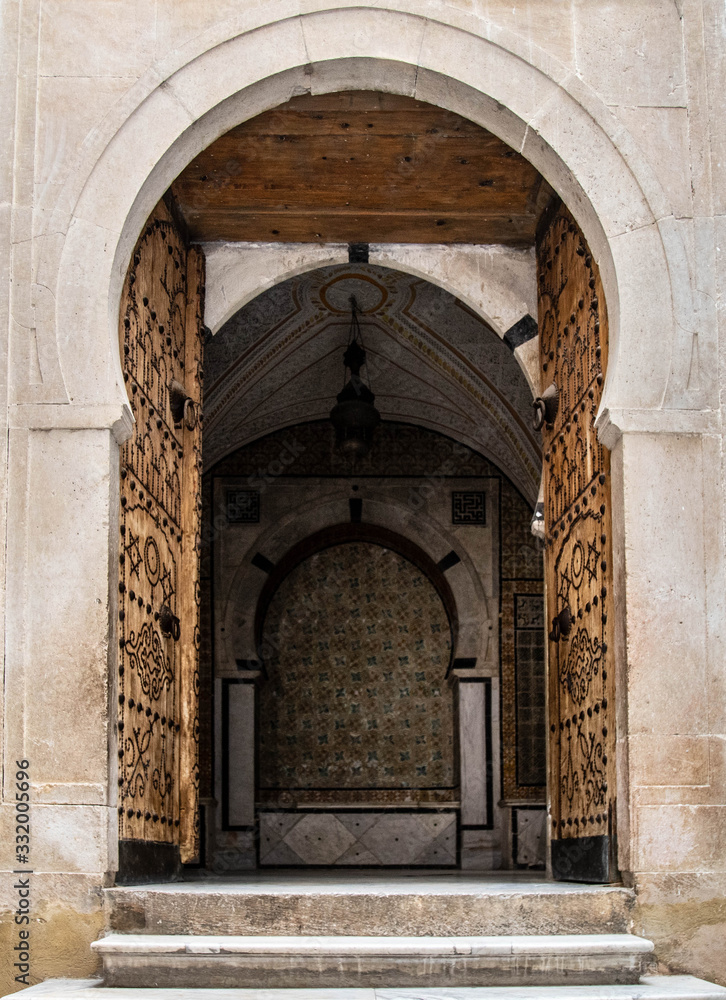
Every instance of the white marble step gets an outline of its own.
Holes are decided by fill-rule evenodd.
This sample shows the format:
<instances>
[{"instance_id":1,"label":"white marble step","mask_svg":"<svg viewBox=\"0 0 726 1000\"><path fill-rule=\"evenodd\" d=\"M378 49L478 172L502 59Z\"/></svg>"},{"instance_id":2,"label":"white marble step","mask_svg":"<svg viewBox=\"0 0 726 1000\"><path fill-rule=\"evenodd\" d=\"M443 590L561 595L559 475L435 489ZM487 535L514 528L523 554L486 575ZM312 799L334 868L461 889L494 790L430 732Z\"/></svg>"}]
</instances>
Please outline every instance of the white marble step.
<instances>
[{"instance_id":1,"label":"white marble step","mask_svg":"<svg viewBox=\"0 0 726 1000\"><path fill-rule=\"evenodd\" d=\"M726 1000L726 989L690 976L644 976L637 985L588 986L444 988L308 989L138 989L104 988L98 980L50 980L12 995L27 1000L136 1000Z\"/></svg>"},{"instance_id":2,"label":"white marble step","mask_svg":"<svg viewBox=\"0 0 726 1000\"><path fill-rule=\"evenodd\" d=\"M641 976L653 947L651 942L629 934L435 937L325 936L262 936L111 934L91 946L102 959L105 985L116 987L275 987L279 988L473 986L634 983Z\"/></svg>"}]
</instances>

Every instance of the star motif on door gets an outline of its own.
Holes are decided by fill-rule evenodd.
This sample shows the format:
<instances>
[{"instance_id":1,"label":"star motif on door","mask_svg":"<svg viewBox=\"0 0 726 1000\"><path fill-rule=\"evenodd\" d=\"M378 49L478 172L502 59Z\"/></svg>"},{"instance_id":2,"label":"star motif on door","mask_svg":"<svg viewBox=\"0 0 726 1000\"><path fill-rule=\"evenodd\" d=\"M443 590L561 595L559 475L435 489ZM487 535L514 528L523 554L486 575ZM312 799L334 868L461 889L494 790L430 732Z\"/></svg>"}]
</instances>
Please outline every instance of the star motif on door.
<instances>
[{"instance_id":1,"label":"star motif on door","mask_svg":"<svg viewBox=\"0 0 726 1000\"><path fill-rule=\"evenodd\" d=\"M597 575L597 562L599 554L596 543L598 539L594 535L592 542L588 542L588 549L585 564L585 569L589 576L589 581L591 584Z\"/></svg>"},{"instance_id":2,"label":"star motif on door","mask_svg":"<svg viewBox=\"0 0 726 1000\"><path fill-rule=\"evenodd\" d=\"M569 592L572 585L572 582L569 576L568 568L565 568L560 575L560 584L558 592L558 595L561 599L564 605L568 605Z\"/></svg>"},{"instance_id":3,"label":"star motif on door","mask_svg":"<svg viewBox=\"0 0 726 1000\"><path fill-rule=\"evenodd\" d=\"M160 580L160 584L162 589L163 599L163 603L168 604L172 595L175 591L172 583L171 574L168 566L164 565Z\"/></svg>"},{"instance_id":4,"label":"star motif on door","mask_svg":"<svg viewBox=\"0 0 726 1000\"><path fill-rule=\"evenodd\" d=\"M129 562L129 577L134 576L139 576L139 567L142 562L142 558L139 547L140 535L135 535L129 530L129 542L124 548L125 555Z\"/></svg>"}]
</instances>

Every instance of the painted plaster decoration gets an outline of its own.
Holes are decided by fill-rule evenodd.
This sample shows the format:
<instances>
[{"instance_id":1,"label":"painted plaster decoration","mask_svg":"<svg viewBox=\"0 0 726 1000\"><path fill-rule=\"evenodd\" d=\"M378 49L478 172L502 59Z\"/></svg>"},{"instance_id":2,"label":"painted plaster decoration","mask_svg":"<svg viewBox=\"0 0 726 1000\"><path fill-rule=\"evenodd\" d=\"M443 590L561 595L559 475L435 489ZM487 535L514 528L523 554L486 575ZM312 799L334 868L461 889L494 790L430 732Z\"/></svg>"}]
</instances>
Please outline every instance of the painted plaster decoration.
<instances>
[{"instance_id":1,"label":"painted plaster decoration","mask_svg":"<svg viewBox=\"0 0 726 1000\"><path fill-rule=\"evenodd\" d=\"M452 295L426 281L380 266L357 264L318 268L279 284L240 309L209 342L205 356L205 468L211 467L230 452L282 426L327 417L331 401L340 390L340 357L347 344L350 319L350 295L356 295L364 325L368 371L382 418L426 426L474 447L501 468L533 505L536 499L541 471L540 440L531 427L531 394L524 373L508 347L472 310Z\"/></svg>"},{"instance_id":2,"label":"painted plaster decoration","mask_svg":"<svg viewBox=\"0 0 726 1000\"><path fill-rule=\"evenodd\" d=\"M453 491L452 496L452 523L465 525L486 524L486 514L485 493L481 491Z\"/></svg>"}]
</instances>

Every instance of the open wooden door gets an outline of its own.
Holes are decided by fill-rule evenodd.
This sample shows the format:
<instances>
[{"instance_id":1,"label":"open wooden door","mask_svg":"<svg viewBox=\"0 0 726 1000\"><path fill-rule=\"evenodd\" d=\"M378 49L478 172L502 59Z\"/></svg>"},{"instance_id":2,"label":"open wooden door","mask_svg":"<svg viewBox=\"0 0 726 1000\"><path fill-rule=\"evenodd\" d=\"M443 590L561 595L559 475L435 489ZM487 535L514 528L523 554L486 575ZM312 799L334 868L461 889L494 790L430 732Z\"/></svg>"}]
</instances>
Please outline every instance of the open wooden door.
<instances>
[{"instance_id":1,"label":"open wooden door","mask_svg":"<svg viewBox=\"0 0 726 1000\"><path fill-rule=\"evenodd\" d=\"M596 440L595 419L601 399L608 348L607 316L599 272L582 234L565 206L560 206L543 221L537 243L541 383L542 399L534 408L542 422L544 465L545 569L549 639L548 647L549 749L552 871L556 879L595 882L608 882L615 878L615 711L614 698L612 562L609 452Z\"/></svg>"},{"instance_id":2,"label":"open wooden door","mask_svg":"<svg viewBox=\"0 0 726 1000\"><path fill-rule=\"evenodd\" d=\"M120 335L125 383L136 422L133 435L121 452L118 715L120 882L171 874L182 863L197 861L199 850L198 769L198 696L202 326L204 263L200 251L188 247L166 207L160 202L150 217L134 251L124 287L120 315Z\"/></svg>"}]
</instances>

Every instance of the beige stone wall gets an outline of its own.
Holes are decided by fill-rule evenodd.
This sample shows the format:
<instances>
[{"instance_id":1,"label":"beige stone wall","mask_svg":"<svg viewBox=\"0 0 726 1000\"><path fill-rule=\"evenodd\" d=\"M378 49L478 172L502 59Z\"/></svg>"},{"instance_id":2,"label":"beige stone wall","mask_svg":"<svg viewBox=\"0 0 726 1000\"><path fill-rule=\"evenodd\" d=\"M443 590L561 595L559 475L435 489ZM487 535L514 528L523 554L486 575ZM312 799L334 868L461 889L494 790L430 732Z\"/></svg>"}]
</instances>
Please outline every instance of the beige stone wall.
<instances>
[{"instance_id":1,"label":"beige stone wall","mask_svg":"<svg viewBox=\"0 0 726 1000\"><path fill-rule=\"evenodd\" d=\"M528 156L571 207L601 264L612 328L612 356L601 417L603 439L614 448L620 660L620 853L622 867L642 890L638 926L655 936L662 960L692 972L723 979L717 958L726 951L724 717L724 464L721 421L726 170L724 8L717 0L522 0L389 0L385 5L337 0L271 0L255 5L229 0L7 0L0 6L0 120L11 150L0 162L0 452L1 586L7 586L2 746L6 763L23 754L33 762L36 942L57 926L60 942L34 964L34 976L86 973L79 943L100 927L92 892L114 868L114 738L109 726L113 648L115 554L108 538L116 509L117 442L129 431L115 338L119 294L128 256L146 216L170 181L197 151L232 125L299 92L368 87L393 90L444 105L490 128ZM4 766L1 866L12 869L9 808L14 793L11 767Z\"/></svg>"},{"instance_id":2,"label":"beige stone wall","mask_svg":"<svg viewBox=\"0 0 726 1000\"><path fill-rule=\"evenodd\" d=\"M628 776L629 794L619 796L627 805L628 815L619 816L620 864L638 891L636 929L659 942L658 958L669 965L724 982L726 865L726 832L724 750L726 684L718 623L723 621L723 556L720 513L723 497L718 475L720 441L715 436L625 434L614 453L613 480L621 505L625 543L616 560L616 572L626 572L627 606L618 675L620 715L618 721L621 773Z\"/></svg>"}]
</instances>

